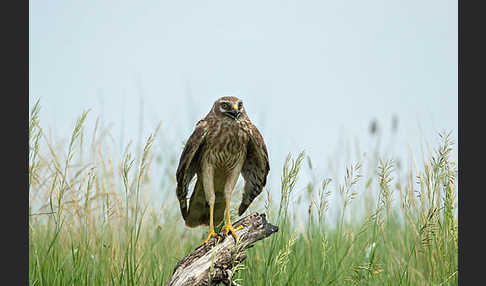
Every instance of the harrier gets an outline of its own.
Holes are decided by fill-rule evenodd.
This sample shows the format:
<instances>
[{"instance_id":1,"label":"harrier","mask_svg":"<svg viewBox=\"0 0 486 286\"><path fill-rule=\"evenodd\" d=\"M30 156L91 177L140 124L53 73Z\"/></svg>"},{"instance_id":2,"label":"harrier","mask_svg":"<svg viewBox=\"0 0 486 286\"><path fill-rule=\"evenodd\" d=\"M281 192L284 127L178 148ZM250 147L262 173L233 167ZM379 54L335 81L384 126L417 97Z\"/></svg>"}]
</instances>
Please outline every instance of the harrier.
<instances>
[{"instance_id":1,"label":"harrier","mask_svg":"<svg viewBox=\"0 0 486 286\"><path fill-rule=\"evenodd\" d=\"M269 170L268 153L262 136L258 130L251 122L247 115L242 101L235 96L222 97L215 101L210 112L201 120L197 124L195 129L187 141L180 158L176 174L177 184L176 194L180 204L180 209L187 227L195 227L201 225L209 225L209 233L203 244L207 243L213 237L217 236L213 227L220 224L226 214L225 224L223 230L225 235L231 234L237 240L236 232L240 228L234 229L230 220L230 200L232 192L240 173L245 181L244 190L238 212L240 216L244 213L256 196L262 192ZM198 175L188 206L187 202L188 186L194 175Z\"/></svg>"}]
</instances>

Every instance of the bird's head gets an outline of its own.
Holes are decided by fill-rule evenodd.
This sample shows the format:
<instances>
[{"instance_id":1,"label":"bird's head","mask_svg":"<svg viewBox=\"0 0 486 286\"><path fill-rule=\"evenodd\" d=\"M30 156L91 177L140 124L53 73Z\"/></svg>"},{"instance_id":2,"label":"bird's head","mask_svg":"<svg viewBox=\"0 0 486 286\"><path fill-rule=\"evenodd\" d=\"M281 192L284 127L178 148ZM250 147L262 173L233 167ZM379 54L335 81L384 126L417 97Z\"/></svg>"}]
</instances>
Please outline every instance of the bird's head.
<instances>
[{"instance_id":1,"label":"bird's head","mask_svg":"<svg viewBox=\"0 0 486 286\"><path fill-rule=\"evenodd\" d=\"M216 100L213 106L213 110L218 116L222 118L226 116L234 120L238 120L242 114L246 114L244 110L243 103L239 98L232 96L226 96L220 98Z\"/></svg>"}]
</instances>

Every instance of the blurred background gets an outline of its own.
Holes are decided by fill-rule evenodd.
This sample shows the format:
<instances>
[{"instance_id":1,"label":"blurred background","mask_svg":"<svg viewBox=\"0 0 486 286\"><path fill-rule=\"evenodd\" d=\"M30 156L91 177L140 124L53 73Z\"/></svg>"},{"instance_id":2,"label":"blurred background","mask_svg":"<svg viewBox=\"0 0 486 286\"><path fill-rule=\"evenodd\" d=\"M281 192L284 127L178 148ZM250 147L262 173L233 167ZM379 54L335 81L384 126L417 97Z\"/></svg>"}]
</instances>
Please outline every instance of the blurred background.
<instances>
[{"instance_id":1,"label":"blurred background","mask_svg":"<svg viewBox=\"0 0 486 286\"><path fill-rule=\"evenodd\" d=\"M55 138L69 138L76 119L85 110L90 109L86 124L91 131L98 116L106 123L113 146L112 153L121 155L130 140L140 146L160 122L158 147L171 151L177 158L197 121L205 116L217 98L228 94L242 98L250 118L263 134L269 151L271 171L268 187L278 193L283 162L288 153L295 154L303 150L310 159L313 171L319 177L339 177L347 165L366 157L374 150L395 160L404 168L429 155L431 147L437 146L439 131L451 131L451 138L457 143L458 116L457 89L457 1L356 1L87 1L31 0L29 7L29 105L40 99L40 122L45 133Z\"/></svg>"}]
</instances>

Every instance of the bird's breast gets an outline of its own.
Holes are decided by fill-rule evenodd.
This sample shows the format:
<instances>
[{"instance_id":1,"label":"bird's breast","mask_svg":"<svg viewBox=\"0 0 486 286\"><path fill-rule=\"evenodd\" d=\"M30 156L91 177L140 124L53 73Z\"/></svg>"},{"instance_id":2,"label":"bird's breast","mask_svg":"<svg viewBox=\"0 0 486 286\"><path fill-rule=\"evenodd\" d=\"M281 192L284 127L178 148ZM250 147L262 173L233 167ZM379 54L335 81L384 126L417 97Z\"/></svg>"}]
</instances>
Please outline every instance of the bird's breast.
<instances>
[{"instance_id":1,"label":"bird's breast","mask_svg":"<svg viewBox=\"0 0 486 286\"><path fill-rule=\"evenodd\" d=\"M216 169L223 171L227 171L231 170L241 163L241 161L245 159L246 153L246 148L248 141L248 136L245 131L241 128L232 124L225 125L221 124L208 136L206 158Z\"/></svg>"}]
</instances>

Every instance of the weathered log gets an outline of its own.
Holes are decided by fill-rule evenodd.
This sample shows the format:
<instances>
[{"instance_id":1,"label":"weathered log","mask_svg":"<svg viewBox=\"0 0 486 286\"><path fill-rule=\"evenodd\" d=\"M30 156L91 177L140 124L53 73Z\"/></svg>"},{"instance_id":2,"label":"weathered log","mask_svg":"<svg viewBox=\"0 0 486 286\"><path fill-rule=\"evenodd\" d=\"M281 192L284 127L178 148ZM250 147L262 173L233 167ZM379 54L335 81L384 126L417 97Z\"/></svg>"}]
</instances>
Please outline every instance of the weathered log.
<instances>
[{"instance_id":1,"label":"weathered log","mask_svg":"<svg viewBox=\"0 0 486 286\"><path fill-rule=\"evenodd\" d=\"M172 277L165 285L168 286L175 286L216 285L220 283L236 285L232 280L234 267L247 258L246 249L252 247L255 242L263 239L278 231L278 227L267 222L265 214L254 213L241 219L232 225L236 228L242 224L244 227L236 232L239 238L238 244L231 235L223 237L212 238L208 244L200 246L179 261L175 267Z\"/></svg>"}]
</instances>

